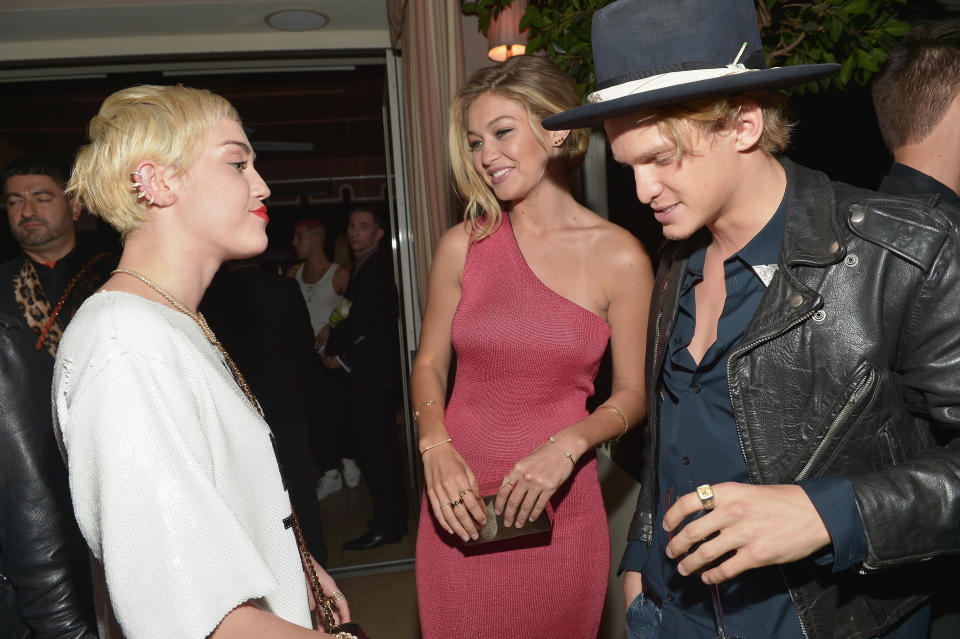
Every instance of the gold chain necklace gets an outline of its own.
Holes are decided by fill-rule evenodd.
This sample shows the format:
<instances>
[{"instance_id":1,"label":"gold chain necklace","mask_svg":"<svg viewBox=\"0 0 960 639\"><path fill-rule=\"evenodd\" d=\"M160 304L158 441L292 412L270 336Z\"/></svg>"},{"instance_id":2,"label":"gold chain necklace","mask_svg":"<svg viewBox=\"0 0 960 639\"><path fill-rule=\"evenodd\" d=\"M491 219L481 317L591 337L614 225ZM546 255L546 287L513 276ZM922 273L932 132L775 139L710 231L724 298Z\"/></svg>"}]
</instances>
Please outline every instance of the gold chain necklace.
<instances>
[{"instance_id":1,"label":"gold chain necklace","mask_svg":"<svg viewBox=\"0 0 960 639\"><path fill-rule=\"evenodd\" d=\"M139 280L154 290L167 300L175 309L192 319L200 328L207 340L217 348L227 363L236 381L253 407L263 416L262 410L241 372L229 354L219 341L201 313L194 313L160 286L139 272L122 268L117 268L110 274L125 274Z\"/></svg>"}]
</instances>

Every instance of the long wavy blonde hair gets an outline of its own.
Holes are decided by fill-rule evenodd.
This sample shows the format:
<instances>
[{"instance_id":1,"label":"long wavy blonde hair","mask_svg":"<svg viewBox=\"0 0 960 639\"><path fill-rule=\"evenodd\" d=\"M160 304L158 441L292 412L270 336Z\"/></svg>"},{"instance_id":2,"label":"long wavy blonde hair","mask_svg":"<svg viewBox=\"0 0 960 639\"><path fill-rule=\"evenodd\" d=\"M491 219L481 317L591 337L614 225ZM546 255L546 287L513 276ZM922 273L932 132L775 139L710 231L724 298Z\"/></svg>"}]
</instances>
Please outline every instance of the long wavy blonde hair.
<instances>
[{"instance_id":1,"label":"long wavy blonde hair","mask_svg":"<svg viewBox=\"0 0 960 639\"><path fill-rule=\"evenodd\" d=\"M486 93L492 93L515 101L524 107L532 130L544 148L549 145L541 136L539 124L543 118L577 107L581 103L573 81L548 59L538 56L523 55L510 58L505 63L480 69L459 89L451 105L448 132L448 146L454 183L465 202L464 218L473 241L479 241L498 228L503 207L490 188L476 171L467 139L469 108L478 97ZM581 164L589 143L589 129L573 129L566 138L561 148L566 169L569 174Z\"/></svg>"}]
</instances>

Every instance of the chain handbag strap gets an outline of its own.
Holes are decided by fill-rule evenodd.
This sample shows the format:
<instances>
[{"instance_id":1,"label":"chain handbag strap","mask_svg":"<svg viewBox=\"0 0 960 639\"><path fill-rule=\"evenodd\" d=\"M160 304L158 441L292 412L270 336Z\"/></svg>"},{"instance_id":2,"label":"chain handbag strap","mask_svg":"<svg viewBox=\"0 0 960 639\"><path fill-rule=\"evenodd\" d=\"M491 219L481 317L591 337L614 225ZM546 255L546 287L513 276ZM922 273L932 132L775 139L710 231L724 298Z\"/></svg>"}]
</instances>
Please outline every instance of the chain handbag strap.
<instances>
[{"instance_id":1,"label":"chain handbag strap","mask_svg":"<svg viewBox=\"0 0 960 639\"><path fill-rule=\"evenodd\" d=\"M334 601L332 597L328 597L323 593L318 574L310 558L299 521L291 500L291 514L294 533L301 561L305 572L309 577L309 582L316 604L317 617L322 616L323 626L327 633L333 634L339 632L341 628L334 614Z\"/></svg>"}]
</instances>

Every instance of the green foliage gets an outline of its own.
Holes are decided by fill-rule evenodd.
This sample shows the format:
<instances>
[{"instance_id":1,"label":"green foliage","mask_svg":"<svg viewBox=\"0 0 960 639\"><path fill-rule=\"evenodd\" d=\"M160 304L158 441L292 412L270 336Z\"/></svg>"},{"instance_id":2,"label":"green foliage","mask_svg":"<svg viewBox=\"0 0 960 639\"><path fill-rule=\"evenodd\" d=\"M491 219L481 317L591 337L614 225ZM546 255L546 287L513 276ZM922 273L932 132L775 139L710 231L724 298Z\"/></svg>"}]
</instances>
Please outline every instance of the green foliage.
<instances>
[{"instance_id":1,"label":"green foliage","mask_svg":"<svg viewBox=\"0 0 960 639\"><path fill-rule=\"evenodd\" d=\"M768 67L835 62L841 64L840 72L822 80L794 88L799 94L807 90L815 93L830 86L843 90L852 81L860 85L865 85L886 58L886 53L911 27L897 18L899 10L908 0L765 0L758 12Z\"/></svg>"},{"instance_id":2,"label":"green foliage","mask_svg":"<svg viewBox=\"0 0 960 639\"><path fill-rule=\"evenodd\" d=\"M900 9L908 0L757 0L758 17L768 67L835 62L842 64L840 72L817 82L793 88L795 92L816 91L832 86L843 90L851 81L864 85L886 57L886 51L909 30L909 25L897 19ZM557 64L575 78L579 90L583 96L595 88L595 80L590 41L590 30L593 13L613 0L528 0L527 8L519 26L528 33L528 52L544 50ZM478 16L480 32L486 33L491 20L514 0L468 0L461 3L462 13Z\"/></svg>"}]
</instances>

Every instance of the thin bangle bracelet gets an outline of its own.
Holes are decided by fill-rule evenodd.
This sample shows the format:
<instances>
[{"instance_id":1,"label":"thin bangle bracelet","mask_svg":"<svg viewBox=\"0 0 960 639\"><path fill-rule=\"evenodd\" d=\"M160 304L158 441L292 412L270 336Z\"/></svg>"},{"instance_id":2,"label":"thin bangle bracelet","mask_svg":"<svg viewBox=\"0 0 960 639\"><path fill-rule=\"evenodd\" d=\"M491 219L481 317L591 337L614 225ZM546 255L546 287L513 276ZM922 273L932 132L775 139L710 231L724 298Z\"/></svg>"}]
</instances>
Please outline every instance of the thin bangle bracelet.
<instances>
[{"instance_id":1,"label":"thin bangle bracelet","mask_svg":"<svg viewBox=\"0 0 960 639\"><path fill-rule=\"evenodd\" d=\"M572 455L571 451L567 450L564 453L565 458L569 460L574 467L576 467L576 461ZM551 435L548 441L552 443L557 443L555 436Z\"/></svg>"},{"instance_id":2,"label":"thin bangle bracelet","mask_svg":"<svg viewBox=\"0 0 960 639\"><path fill-rule=\"evenodd\" d=\"M426 407L432 405L442 405L441 401L435 400L426 400L418 405L414 411L414 421L418 422L421 410Z\"/></svg>"},{"instance_id":3,"label":"thin bangle bracelet","mask_svg":"<svg viewBox=\"0 0 960 639\"><path fill-rule=\"evenodd\" d=\"M613 412L620 417L623 423L623 431L618 437L618 439L624 435L627 431L629 424L626 416L620 408L610 404L605 403L600 406L600 408L605 408Z\"/></svg>"},{"instance_id":4,"label":"thin bangle bracelet","mask_svg":"<svg viewBox=\"0 0 960 639\"><path fill-rule=\"evenodd\" d=\"M438 446L451 442L453 438L447 438L447 439L427 446L422 450L420 452L421 456L431 449Z\"/></svg>"}]
</instances>

